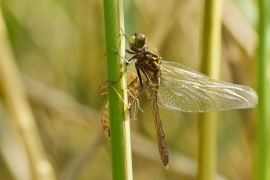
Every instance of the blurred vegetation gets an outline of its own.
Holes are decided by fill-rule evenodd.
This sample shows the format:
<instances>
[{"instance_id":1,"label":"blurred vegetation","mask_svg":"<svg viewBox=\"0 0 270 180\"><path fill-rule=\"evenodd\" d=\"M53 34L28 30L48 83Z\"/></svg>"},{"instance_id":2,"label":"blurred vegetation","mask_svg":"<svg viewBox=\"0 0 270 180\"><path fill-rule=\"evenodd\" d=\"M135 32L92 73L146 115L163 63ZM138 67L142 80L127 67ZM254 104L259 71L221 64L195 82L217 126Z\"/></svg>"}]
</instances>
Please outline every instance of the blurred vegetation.
<instances>
[{"instance_id":1,"label":"blurred vegetation","mask_svg":"<svg viewBox=\"0 0 270 180\"><path fill-rule=\"evenodd\" d=\"M54 169L57 179L111 179L110 139L103 135L100 123L101 113L107 100L106 96L97 99L99 87L107 78L103 7L102 1L85 0L81 1L47 0L27 0L23 1L9 0L1 0L1 7L7 28L8 35L16 61L18 65L38 128L38 132L47 156ZM200 68L199 53L201 10L201 1L172 0L168 1L156 0L124 1L125 21L125 28L127 36L137 32L146 34L151 45L157 47L163 59L178 62L196 70ZM171 111L161 108L161 115L170 153L170 170L165 170L159 158L151 112L147 99L144 95L140 99L140 106L146 112L139 112L136 121L131 121L133 168L134 179L196 179L197 157L197 114L184 113ZM258 14L257 5L252 1L237 0L236 4L228 0L223 2L222 26L223 36L220 80L246 85L256 89L256 50L258 39L256 28ZM254 134L256 116L253 109L241 110L219 112L217 136L218 147L217 160L218 179L252 179L255 167L254 153L255 149ZM22 176L22 169L27 172L25 153L24 148L14 134L18 133L11 122L4 103L0 100L0 144L0 169L1 179L15 179Z\"/></svg>"},{"instance_id":2,"label":"blurred vegetation","mask_svg":"<svg viewBox=\"0 0 270 180\"><path fill-rule=\"evenodd\" d=\"M219 79L221 59L221 40L222 35L221 31L222 19L221 17L222 13L222 1L216 0L206 0L202 5L202 12L201 14L202 18L201 27L200 50L201 72L211 78L215 79ZM198 117L198 165L197 180L204 180L215 179L217 168L216 156L217 152L217 147L216 136L217 128L218 112L213 112L209 113L200 113Z\"/></svg>"}]
</instances>

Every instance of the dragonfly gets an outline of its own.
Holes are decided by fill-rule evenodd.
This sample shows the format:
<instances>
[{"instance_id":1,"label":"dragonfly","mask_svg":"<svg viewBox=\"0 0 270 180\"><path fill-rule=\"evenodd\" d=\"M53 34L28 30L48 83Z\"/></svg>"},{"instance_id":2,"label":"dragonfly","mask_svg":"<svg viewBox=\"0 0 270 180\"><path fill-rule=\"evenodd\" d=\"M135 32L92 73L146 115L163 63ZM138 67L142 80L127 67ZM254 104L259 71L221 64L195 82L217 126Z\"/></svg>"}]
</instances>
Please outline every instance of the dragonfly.
<instances>
[{"instance_id":1,"label":"dragonfly","mask_svg":"<svg viewBox=\"0 0 270 180\"><path fill-rule=\"evenodd\" d=\"M153 50L149 49L147 43L147 37L143 34L135 33L129 37L126 36L123 31L123 34L129 43L130 50L125 51L133 56L129 60L123 57L117 52L111 48L114 51L125 61L127 65L132 64L134 61L141 89L137 97L146 92L151 106L157 139L157 141L160 157L164 166L168 168L169 158L169 154L159 112L159 106L169 109L185 112L199 113L202 112L210 112L222 110L227 110L251 108L255 107L258 102L258 97L255 91L251 88L247 86L234 84L212 79L205 75L192 69L175 62L166 61ZM143 83L142 75L144 75L145 82Z\"/></svg>"},{"instance_id":2,"label":"dragonfly","mask_svg":"<svg viewBox=\"0 0 270 180\"><path fill-rule=\"evenodd\" d=\"M138 76L135 74L129 71L127 79L128 83L127 87L128 95L128 102L137 102L137 107L136 104L132 105L133 109L132 108L131 110L131 105L126 105L120 94L116 91L113 86L111 86L125 105L130 111L130 118L132 119L136 119L136 115L138 111L138 109L140 109L139 103L137 98L136 98L139 94L140 85ZM101 120L101 125L103 129L103 133L106 132L107 132L109 137L110 137L110 127L109 108L109 103L108 101L104 107ZM104 92L110 84L111 83L105 82L106 85L103 85L104 83L100 86L101 90L101 91L98 95L98 97L103 95L108 93L106 92Z\"/></svg>"}]
</instances>

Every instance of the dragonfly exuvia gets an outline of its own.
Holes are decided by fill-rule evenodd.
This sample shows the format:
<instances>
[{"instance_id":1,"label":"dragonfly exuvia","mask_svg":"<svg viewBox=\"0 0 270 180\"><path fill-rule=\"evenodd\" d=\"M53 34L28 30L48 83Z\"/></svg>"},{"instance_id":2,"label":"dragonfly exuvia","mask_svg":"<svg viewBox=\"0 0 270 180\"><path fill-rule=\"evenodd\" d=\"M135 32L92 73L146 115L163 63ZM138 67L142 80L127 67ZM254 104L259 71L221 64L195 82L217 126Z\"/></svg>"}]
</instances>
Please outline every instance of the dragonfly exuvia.
<instances>
[{"instance_id":1,"label":"dragonfly exuvia","mask_svg":"<svg viewBox=\"0 0 270 180\"><path fill-rule=\"evenodd\" d=\"M127 88L128 94L128 102L133 102L138 100L137 97L139 94L139 85L140 87L138 76L135 74L131 72L129 73L128 74L127 80L128 82ZM110 128L109 109L109 102L107 102L102 113L101 124L103 129L103 133L106 132L108 133L108 136L110 136ZM130 106L127 105L127 106L130 110L129 115L130 113L130 119L136 119L136 115L139 107L139 102L138 102L136 107L136 104L131 107L135 107L132 110ZM100 86L101 91L98 95L98 97L103 95L108 93L106 92L104 92L110 84L107 81ZM115 91L121 99L124 104L124 101L119 93L114 89Z\"/></svg>"}]
</instances>

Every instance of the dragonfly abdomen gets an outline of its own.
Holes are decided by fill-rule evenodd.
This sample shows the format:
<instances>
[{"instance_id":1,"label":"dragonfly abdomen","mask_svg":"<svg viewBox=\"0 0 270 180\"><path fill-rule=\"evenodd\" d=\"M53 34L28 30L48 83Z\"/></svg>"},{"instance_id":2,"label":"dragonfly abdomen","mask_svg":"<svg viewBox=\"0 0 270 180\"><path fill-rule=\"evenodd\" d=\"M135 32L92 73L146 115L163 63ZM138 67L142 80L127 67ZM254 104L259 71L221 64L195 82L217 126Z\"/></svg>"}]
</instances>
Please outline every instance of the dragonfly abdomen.
<instances>
[{"instance_id":1,"label":"dragonfly abdomen","mask_svg":"<svg viewBox=\"0 0 270 180\"><path fill-rule=\"evenodd\" d=\"M151 86L148 91L148 98L150 99L150 103L153 115L153 120L154 120L158 146L160 157L165 167L168 167L169 159L169 154L166 141L164 132L163 131L162 123L160 117L157 101L157 92L159 91L153 88Z\"/></svg>"}]
</instances>

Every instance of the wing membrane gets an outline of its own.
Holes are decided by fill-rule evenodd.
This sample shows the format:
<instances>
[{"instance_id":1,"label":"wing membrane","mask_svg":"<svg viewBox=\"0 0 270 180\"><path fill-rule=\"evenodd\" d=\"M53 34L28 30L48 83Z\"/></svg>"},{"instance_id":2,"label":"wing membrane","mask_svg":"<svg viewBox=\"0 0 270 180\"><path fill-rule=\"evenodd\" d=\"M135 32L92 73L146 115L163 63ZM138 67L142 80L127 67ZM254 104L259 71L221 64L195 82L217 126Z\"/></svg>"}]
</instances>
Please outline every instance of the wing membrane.
<instances>
[{"instance_id":1,"label":"wing membrane","mask_svg":"<svg viewBox=\"0 0 270 180\"><path fill-rule=\"evenodd\" d=\"M257 105L258 99L256 92L252 89L246 86L232 84L212 79L196 71L177 63L166 61L162 61L163 72L162 73L162 80L159 91L159 104L164 107L175 110L186 112L208 112L222 110L228 110L245 108L249 108L253 107Z\"/></svg>"}]
</instances>

